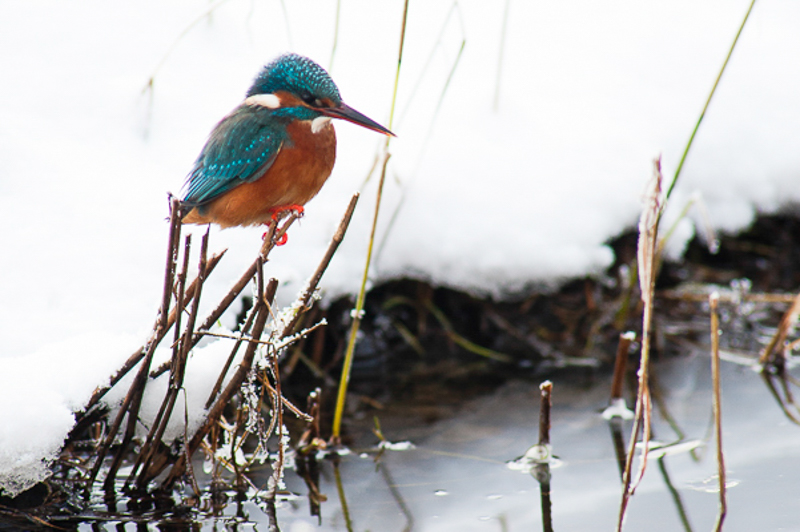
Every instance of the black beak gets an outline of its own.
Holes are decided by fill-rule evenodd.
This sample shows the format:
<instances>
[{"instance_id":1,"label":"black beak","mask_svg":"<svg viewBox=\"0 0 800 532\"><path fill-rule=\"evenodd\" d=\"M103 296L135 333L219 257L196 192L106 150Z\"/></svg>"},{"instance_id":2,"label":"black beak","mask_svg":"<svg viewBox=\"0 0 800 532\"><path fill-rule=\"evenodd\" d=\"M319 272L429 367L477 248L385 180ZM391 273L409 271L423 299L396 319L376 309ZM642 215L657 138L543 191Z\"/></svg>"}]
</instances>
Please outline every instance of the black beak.
<instances>
[{"instance_id":1,"label":"black beak","mask_svg":"<svg viewBox=\"0 0 800 532\"><path fill-rule=\"evenodd\" d=\"M377 132L390 136L397 136L386 128L354 109L343 103L338 107L319 109L324 115L345 120L371 130Z\"/></svg>"}]
</instances>

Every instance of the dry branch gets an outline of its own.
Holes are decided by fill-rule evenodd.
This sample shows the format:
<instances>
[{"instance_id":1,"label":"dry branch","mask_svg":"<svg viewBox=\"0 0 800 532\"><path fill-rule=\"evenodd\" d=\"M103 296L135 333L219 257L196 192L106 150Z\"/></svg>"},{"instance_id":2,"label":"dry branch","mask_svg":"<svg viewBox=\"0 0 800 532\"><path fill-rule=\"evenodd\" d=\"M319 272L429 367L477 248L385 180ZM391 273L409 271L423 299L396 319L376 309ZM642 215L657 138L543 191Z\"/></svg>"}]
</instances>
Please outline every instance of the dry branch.
<instances>
[{"instance_id":1,"label":"dry branch","mask_svg":"<svg viewBox=\"0 0 800 532\"><path fill-rule=\"evenodd\" d=\"M718 471L720 505L715 527L715 532L720 532L727 512L726 487L726 475L722 442L721 400L719 338L720 332L718 307L719 299L716 294L710 294L709 299L711 318L711 355L713 398L712 404L713 408L714 422L716 441L716 451Z\"/></svg>"}]
</instances>

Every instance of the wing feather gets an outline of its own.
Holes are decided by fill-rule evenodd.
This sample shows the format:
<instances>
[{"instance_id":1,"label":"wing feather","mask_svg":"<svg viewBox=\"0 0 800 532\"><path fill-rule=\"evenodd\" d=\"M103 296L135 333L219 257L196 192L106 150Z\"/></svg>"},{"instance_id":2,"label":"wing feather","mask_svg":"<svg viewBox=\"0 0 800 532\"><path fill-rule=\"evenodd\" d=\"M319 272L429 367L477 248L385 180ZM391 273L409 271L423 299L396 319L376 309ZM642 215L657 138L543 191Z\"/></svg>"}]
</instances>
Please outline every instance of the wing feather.
<instances>
[{"instance_id":1,"label":"wing feather","mask_svg":"<svg viewBox=\"0 0 800 532\"><path fill-rule=\"evenodd\" d=\"M269 109L242 104L217 124L191 170L184 185L183 204L191 207L203 205L213 200L222 194L244 183L256 180L272 165L286 140L286 129L280 122L272 117Z\"/></svg>"}]
</instances>

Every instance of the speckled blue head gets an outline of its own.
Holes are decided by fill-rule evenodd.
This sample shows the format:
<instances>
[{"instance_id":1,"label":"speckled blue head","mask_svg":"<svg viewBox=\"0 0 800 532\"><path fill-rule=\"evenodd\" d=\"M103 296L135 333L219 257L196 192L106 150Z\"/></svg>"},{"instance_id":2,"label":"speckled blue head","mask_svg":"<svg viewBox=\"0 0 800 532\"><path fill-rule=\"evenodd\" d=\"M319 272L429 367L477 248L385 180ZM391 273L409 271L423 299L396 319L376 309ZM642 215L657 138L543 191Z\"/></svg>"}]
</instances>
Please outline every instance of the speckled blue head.
<instances>
[{"instance_id":1,"label":"speckled blue head","mask_svg":"<svg viewBox=\"0 0 800 532\"><path fill-rule=\"evenodd\" d=\"M335 107L341 105L342 101L338 88L325 70L311 59L292 53L288 53L278 57L265 66L258 75L247 93L247 97L262 94L273 94L279 91L284 91L295 95L309 105L324 99L329 99Z\"/></svg>"}]
</instances>

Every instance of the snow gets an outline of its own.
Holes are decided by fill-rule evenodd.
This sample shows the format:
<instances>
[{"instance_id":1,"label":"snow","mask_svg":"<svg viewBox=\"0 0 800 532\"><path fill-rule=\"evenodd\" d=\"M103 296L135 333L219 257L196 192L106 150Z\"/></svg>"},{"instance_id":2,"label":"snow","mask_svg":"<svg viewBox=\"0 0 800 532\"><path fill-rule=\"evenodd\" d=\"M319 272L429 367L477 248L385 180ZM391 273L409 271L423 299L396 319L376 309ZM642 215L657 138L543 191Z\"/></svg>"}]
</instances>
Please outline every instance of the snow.
<instances>
[{"instance_id":1,"label":"snow","mask_svg":"<svg viewBox=\"0 0 800 532\"><path fill-rule=\"evenodd\" d=\"M348 104L394 130L372 282L406 274L495 297L604 269L613 259L605 241L636 223L653 159L662 155L665 178L670 179L747 7L746 0L573 1L569 3L511 2L506 35L502 35L503 11L496 2L411 2L395 120L389 123L402 2L341 1L341 27L331 72ZM158 306L166 241L167 191L177 192L212 126L241 100L258 68L282 51L297 51L330 68L336 2L154 1L124 4L100 1L14 0L0 4L0 208L2 263L0 282L0 489L13 492L44 477L73 421L72 413L148 335ZM746 227L757 211L773 211L800 197L800 107L797 103L800 5L792 0L777 0L756 5L691 151L664 225L670 227L688 201L700 196L712 226L729 232ZM365 180L383 139L364 128L338 123L339 157L331 180L289 232L289 245L275 251L265 273L281 279L280 300L289 302L315 268L354 190L364 191L350 229L322 282L324 296L355 292L359 288L378 179ZM230 249L203 293L207 305L219 298L256 255L262 230L250 229L211 230L211 250ZM669 247L675 255L695 231L690 221L682 221ZM193 383L216 377L215 368L198 367ZM501 40L505 42L502 69L497 69Z\"/></svg>"}]
</instances>

